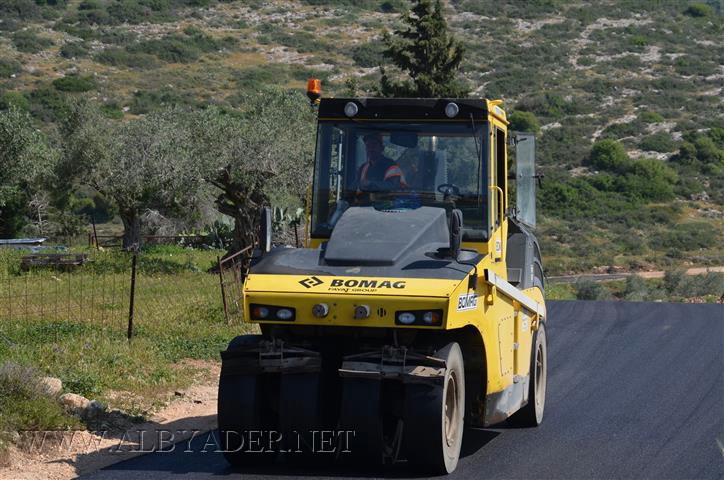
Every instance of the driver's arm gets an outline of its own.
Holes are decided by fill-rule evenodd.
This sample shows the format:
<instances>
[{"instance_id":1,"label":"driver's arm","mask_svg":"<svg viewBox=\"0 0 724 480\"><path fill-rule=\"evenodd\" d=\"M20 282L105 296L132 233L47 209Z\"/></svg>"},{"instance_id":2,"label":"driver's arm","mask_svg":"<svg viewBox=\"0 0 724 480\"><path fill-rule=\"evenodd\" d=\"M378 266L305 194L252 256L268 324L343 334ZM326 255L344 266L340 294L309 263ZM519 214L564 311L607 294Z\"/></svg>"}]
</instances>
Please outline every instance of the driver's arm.
<instances>
[{"instance_id":1,"label":"driver's arm","mask_svg":"<svg viewBox=\"0 0 724 480\"><path fill-rule=\"evenodd\" d=\"M404 189L409 188L401 168L395 163L389 167L385 173L383 181L384 181L385 186L391 189Z\"/></svg>"}]
</instances>

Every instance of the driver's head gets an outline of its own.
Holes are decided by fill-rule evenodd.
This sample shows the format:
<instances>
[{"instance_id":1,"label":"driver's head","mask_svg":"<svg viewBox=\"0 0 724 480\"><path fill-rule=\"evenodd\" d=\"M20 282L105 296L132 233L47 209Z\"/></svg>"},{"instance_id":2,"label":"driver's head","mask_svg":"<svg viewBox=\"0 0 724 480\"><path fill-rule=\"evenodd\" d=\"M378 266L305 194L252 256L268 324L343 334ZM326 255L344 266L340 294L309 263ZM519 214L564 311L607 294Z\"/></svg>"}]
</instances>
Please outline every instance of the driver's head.
<instances>
[{"instance_id":1,"label":"driver's head","mask_svg":"<svg viewBox=\"0 0 724 480\"><path fill-rule=\"evenodd\" d=\"M367 158L371 163L375 163L379 158L381 158L384 151L384 145L383 138L381 133L371 133L364 136L363 139L366 149L367 154Z\"/></svg>"}]
</instances>

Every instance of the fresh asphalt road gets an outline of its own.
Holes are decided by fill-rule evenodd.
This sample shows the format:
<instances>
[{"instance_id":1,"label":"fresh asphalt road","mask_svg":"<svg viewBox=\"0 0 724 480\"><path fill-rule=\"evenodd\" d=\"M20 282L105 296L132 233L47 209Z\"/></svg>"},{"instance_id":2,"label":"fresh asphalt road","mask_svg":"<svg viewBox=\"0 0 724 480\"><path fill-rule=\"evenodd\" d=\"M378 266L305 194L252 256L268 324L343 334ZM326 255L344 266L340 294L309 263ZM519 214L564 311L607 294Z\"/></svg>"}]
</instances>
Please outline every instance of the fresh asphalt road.
<instances>
[{"instance_id":1,"label":"fresh asphalt road","mask_svg":"<svg viewBox=\"0 0 724 480\"><path fill-rule=\"evenodd\" d=\"M606 478L697 479L724 479L724 305L563 301L548 303L549 368L547 401L544 423L537 429L518 429L505 426L466 432L461 461L451 478L568 479ZM191 447L197 453L184 453L182 447L171 453L154 453L120 463L83 478L94 479L172 479L332 477L405 477L415 475L401 465L370 471L354 471L348 468L308 469L287 465L261 469L235 470L228 467L220 453L202 453L204 438Z\"/></svg>"}]
</instances>

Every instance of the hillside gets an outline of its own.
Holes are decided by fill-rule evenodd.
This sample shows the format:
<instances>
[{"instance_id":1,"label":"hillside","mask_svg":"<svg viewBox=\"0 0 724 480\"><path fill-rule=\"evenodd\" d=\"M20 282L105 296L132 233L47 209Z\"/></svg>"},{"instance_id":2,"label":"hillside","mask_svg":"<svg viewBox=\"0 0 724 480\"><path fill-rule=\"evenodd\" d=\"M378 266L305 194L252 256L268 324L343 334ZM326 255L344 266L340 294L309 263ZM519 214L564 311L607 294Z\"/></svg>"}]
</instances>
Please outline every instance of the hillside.
<instances>
[{"instance_id":1,"label":"hillside","mask_svg":"<svg viewBox=\"0 0 724 480\"><path fill-rule=\"evenodd\" d=\"M464 73L473 95L504 99L507 110L533 112L540 124L538 158L545 180L539 197L540 231L549 274L617 268L635 269L724 265L724 217L724 148L721 91L724 78L721 12L710 6L679 1L564 1L456 0L447 3L448 22L466 47ZM0 0L0 109L13 105L29 110L50 133L64 119L66 97L84 95L97 100L108 117L129 119L169 104L240 106L241 92L272 84L299 89L310 75L322 77L326 95L371 92L378 79L382 48L381 33L395 26L405 0L324 1L106 0ZM591 160L592 144L601 139L618 140L626 151L614 166Z\"/></svg>"}]
</instances>

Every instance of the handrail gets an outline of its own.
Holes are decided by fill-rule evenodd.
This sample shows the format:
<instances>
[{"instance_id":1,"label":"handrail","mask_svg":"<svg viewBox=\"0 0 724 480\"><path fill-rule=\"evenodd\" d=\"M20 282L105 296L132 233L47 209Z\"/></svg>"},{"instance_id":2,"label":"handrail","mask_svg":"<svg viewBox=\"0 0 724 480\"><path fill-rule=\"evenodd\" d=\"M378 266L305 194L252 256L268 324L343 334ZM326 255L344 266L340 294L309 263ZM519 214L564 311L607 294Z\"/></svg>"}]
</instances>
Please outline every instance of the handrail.
<instances>
[{"instance_id":1,"label":"handrail","mask_svg":"<svg viewBox=\"0 0 724 480\"><path fill-rule=\"evenodd\" d=\"M500 226L502 230L505 208L504 201L505 203L505 196L502 188L496 185L491 185L490 188L492 191L496 191L499 195L499 205L497 213L500 219ZM502 238L502 231L501 234L501 257L505 258L507 247L505 239Z\"/></svg>"}]
</instances>

